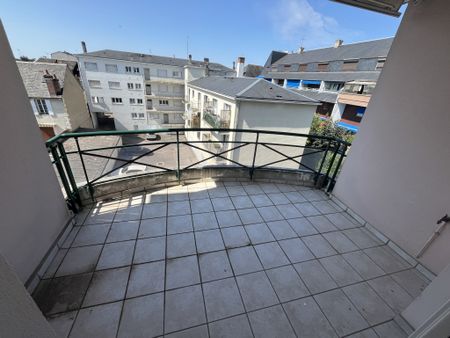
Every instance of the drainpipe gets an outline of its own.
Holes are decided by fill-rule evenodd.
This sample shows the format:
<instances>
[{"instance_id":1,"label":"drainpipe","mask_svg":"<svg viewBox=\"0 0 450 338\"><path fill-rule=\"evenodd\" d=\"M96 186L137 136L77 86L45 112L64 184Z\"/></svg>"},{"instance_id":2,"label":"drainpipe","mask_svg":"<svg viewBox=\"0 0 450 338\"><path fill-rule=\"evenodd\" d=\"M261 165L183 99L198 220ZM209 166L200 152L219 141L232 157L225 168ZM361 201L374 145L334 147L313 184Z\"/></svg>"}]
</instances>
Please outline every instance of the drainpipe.
<instances>
[{"instance_id":1,"label":"drainpipe","mask_svg":"<svg viewBox=\"0 0 450 338\"><path fill-rule=\"evenodd\" d=\"M446 213L446 215L441 218L441 219L437 221L438 226L437 227L434 231L433 233L428 239L421 250L417 253L416 258L421 258L424 253L431 245L434 240L441 234L444 229L444 227L450 222L450 218Z\"/></svg>"}]
</instances>

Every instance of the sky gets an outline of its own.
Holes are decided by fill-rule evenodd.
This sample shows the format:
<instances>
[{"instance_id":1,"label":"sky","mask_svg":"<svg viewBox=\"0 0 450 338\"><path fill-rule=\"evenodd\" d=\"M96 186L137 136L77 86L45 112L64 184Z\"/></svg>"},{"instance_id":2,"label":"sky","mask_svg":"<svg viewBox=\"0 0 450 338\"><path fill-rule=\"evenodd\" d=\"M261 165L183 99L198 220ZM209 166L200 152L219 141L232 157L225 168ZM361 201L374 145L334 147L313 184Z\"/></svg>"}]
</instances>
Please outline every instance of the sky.
<instances>
[{"instance_id":1,"label":"sky","mask_svg":"<svg viewBox=\"0 0 450 338\"><path fill-rule=\"evenodd\" d=\"M139 0L119 1L115 0L0 0L0 16L16 58L23 55L33 58L50 55L51 52L63 50L75 53L81 53L80 41L86 41L88 51L111 49L185 58L190 54L198 61L208 56L212 62L218 62L228 66L239 56L246 56L246 63L264 64L271 50L294 51L303 46L306 50L332 46L337 38L349 43L394 36L401 19L367 11L327 0Z\"/></svg>"}]
</instances>

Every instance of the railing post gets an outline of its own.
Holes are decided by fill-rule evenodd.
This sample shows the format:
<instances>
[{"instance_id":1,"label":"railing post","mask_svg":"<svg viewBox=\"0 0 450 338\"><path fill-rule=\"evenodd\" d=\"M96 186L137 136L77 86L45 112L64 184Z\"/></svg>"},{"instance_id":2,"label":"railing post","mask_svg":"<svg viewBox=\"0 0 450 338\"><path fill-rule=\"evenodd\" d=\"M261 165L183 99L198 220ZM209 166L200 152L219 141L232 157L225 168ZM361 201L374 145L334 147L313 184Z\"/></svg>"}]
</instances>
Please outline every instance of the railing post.
<instances>
[{"instance_id":1,"label":"railing post","mask_svg":"<svg viewBox=\"0 0 450 338\"><path fill-rule=\"evenodd\" d=\"M329 162L326 174L326 182L329 182L329 176L332 169L332 167L334 163L337 153L340 147L340 142L334 141L330 141L330 143L332 142L336 142L336 146L333 152L333 154L331 158L330 163Z\"/></svg>"},{"instance_id":2,"label":"railing post","mask_svg":"<svg viewBox=\"0 0 450 338\"><path fill-rule=\"evenodd\" d=\"M250 179L253 180L253 176L255 168L255 162L256 158L257 150L259 139L259 132L257 132L256 135L256 137L254 151L252 163L252 166L250 170Z\"/></svg>"},{"instance_id":3,"label":"railing post","mask_svg":"<svg viewBox=\"0 0 450 338\"><path fill-rule=\"evenodd\" d=\"M62 142L58 142L57 144L59 151L61 155L61 158L65 168L68 178L69 181L78 203L81 203L78 188L75 181L71 167L66 154L64 146Z\"/></svg>"},{"instance_id":4,"label":"railing post","mask_svg":"<svg viewBox=\"0 0 450 338\"><path fill-rule=\"evenodd\" d=\"M51 153L55 164L57 169L63 186L67 196L67 199L72 209L76 207L75 206L69 184L67 180L66 174L63 167L60 162L60 158L55 145L51 145L50 148Z\"/></svg>"},{"instance_id":5,"label":"railing post","mask_svg":"<svg viewBox=\"0 0 450 338\"><path fill-rule=\"evenodd\" d=\"M77 145L77 150L79 155L83 170L86 181L88 188L92 201L94 201L93 191L91 183L90 183L86 168L82 154L78 139L78 137L75 137L76 147Z\"/></svg>"},{"instance_id":6,"label":"railing post","mask_svg":"<svg viewBox=\"0 0 450 338\"><path fill-rule=\"evenodd\" d=\"M178 179L179 183L181 179L180 163L180 159L179 138L179 132L177 129L176 134L176 138L177 144L176 142L177 148L177 166L176 175Z\"/></svg>"},{"instance_id":7,"label":"railing post","mask_svg":"<svg viewBox=\"0 0 450 338\"><path fill-rule=\"evenodd\" d=\"M314 180L314 181L316 185L321 174L322 169L325 163L327 155L329 150L330 144L330 142L332 141L328 140L327 146L323 156L322 160L318 169L318 171Z\"/></svg>"},{"instance_id":8,"label":"railing post","mask_svg":"<svg viewBox=\"0 0 450 338\"><path fill-rule=\"evenodd\" d=\"M344 158L347 150L347 146L345 143L343 149L342 153L340 153L340 157L338 161L332 177L329 183L327 190L327 192L331 192L333 190L337 174ZM339 150L340 148L340 143L338 148Z\"/></svg>"}]
</instances>

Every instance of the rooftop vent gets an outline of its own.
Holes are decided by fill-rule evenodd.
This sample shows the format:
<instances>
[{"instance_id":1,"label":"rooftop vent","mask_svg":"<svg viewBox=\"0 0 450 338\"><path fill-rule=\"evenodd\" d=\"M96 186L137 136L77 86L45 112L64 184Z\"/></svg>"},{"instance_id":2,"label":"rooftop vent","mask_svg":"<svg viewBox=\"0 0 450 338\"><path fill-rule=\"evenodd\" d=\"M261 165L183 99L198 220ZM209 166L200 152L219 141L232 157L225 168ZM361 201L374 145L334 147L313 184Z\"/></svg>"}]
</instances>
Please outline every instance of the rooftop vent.
<instances>
[{"instance_id":1,"label":"rooftop vent","mask_svg":"<svg viewBox=\"0 0 450 338\"><path fill-rule=\"evenodd\" d=\"M335 41L334 48L338 48L338 47L342 46L343 42L343 40L339 39L338 39Z\"/></svg>"}]
</instances>

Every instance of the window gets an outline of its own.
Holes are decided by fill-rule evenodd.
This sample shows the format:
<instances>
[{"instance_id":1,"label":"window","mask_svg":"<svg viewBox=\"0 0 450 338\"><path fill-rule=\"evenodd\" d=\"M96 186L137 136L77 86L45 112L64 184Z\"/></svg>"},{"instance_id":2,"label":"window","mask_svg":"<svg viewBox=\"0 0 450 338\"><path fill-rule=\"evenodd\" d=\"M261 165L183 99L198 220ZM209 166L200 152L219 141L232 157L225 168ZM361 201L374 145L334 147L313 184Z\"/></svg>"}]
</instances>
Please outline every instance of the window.
<instances>
[{"instance_id":1,"label":"window","mask_svg":"<svg viewBox=\"0 0 450 338\"><path fill-rule=\"evenodd\" d=\"M120 82L109 81L108 84L110 89L120 89Z\"/></svg>"},{"instance_id":2,"label":"window","mask_svg":"<svg viewBox=\"0 0 450 338\"><path fill-rule=\"evenodd\" d=\"M105 64L105 71L108 72L113 73L117 73L118 71L118 66L115 64Z\"/></svg>"},{"instance_id":3,"label":"window","mask_svg":"<svg viewBox=\"0 0 450 338\"><path fill-rule=\"evenodd\" d=\"M98 68L97 63L93 62L84 62L85 67L87 71L98 71Z\"/></svg>"},{"instance_id":4,"label":"window","mask_svg":"<svg viewBox=\"0 0 450 338\"><path fill-rule=\"evenodd\" d=\"M88 80L89 87L94 88L101 88L101 82L98 80Z\"/></svg>"},{"instance_id":5,"label":"window","mask_svg":"<svg viewBox=\"0 0 450 338\"><path fill-rule=\"evenodd\" d=\"M157 76L160 77L167 77L167 70L159 69L157 71Z\"/></svg>"},{"instance_id":6,"label":"window","mask_svg":"<svg viewBox=\"0 0 450 338\"><path fill-rule=\"evenodd\" d=\"M129 100L130 104L136 104L136 99L134 98L130 98Z\"/></svg>"},{"instance_id":7,"label":"window","mask_svg":"<svg viewBox=\"0 0 450 338\"><path fill-rule=\"evenodd\" d=\"M127 83L128 90L129 89L131 90L134 89L134 84L132 83Z\"/></svg>"},{"instance_id":8,"label":"window","mask_svg":"<svg viewBox=\"0 0 450 338\"><path fill-rule=\"evenodd\" d=\"M135 89L137 89L137 90L142 88L141 84L139 83L135 83Z\"/></svg>"},{"instance_id":9,"label":"window","mask_svg":"<svg viewBox=\"0 0 450 338\"><path fill-rule=\"evenodd\" d=\"M144 119L145 118L145 114L143 113L138 113L138 115L140 119Z\"/></svg>"},{"instance_id":10,"label":"window","mask_svg":"<svg viewBox=\"0 0 450 338\"><path fill-rule=\"evenodd\" d=\"M357 70L358 60L352 60L350 61L344 61L342 68L343 71L353 71Z\"/></svg>"},{"instance_id":11,"label":"window","mask_svg":"<svg viewBox=\"0 0 450 338\"><path fill-rule=\"evenodd\" d=\"M104 102L104 97L94 96L92 96L92 102L95 104L103 104Z\"/></svg>"},{"instance_id":12,"label":"window","mask_svg":"<svg viewBox=\"0 0 450 338\"><path fill-rule=\"evenodd\" d=\"M328 63L319 63L317 67L317 70L320 72L327 71L328 69Z\"/></svg>"},{"instance_id":13,"label":"window","mask_svg":"<svg viewBox=\"0 0 450 338\"><path fill-rule=\"evenodd\" d=\"M231 109L231 105L224 103L223 106L223 110L226 111L230 111Z\"/></svg>"},{"instance_id":14,"label":"window","mask_svg":"<svg viewBox=\"0 0 450 338\"><path fill-rule=\"evenodd\" d=\"M43 99L34 99L37 110L39 114L49 114L49 111L45 100Z\"/></svg>"},{"instance_id":15,"label":"window","mask_svg":"<svg viewBox=\"0 0 450 338\"><path fill-rule=\"evenodd\" d=\"M122 104L122 98L120 98L112 97L112 103L115 104Z\"/></svg>"},{"instance_id":16,"label":"window","mask_svg":"<svg viewBox=\"0 0 450 338\"><path fill-rule=\"evenodd\" d=\"M140 74L140 68L138 67L133 67L133 72L138 74L139 72Z\"/></svg>"},{"instance_id":17,"label":"window","mask_svg":"<svg viewBox=\"0 0 450 338\"><path fill-rule=\"evenodd\" d=\"M169 105L169 101L167 100L159 100L159 105Z\"/></svg>"},{"instance_id":18,"label":"window","mask_svg":"<svg viewBox=\"0 0 450 338\"><path fill-rule=\"evenodd\" d=\"M164 124L168 124L169 122L169 115L167 114L163 114L163 122Z\"/></svg>"},{"instance_id":19,"label":"window","mask_svg":"<svg viewBox=\"0 0 450 338\"><path fill-rule=\"evenodd\" d=\"M196 97L195 96L195 92L196 91L192 90L192 98Z\"/></svg>"},{"instance_id":20,"label":"window","mask_svg":"<svg viewBox=\"0 0 450 338\"><path fill-rule=\"evenodd\" d=\"M143 99L137 99L137 104L143 104Z\"/></svg>"},{"instance_id":21,"label":"window","mask_svg":"<svg viewBox=\"0 0 450 338\"><path fill-rule=\"evenodd\" d=\"M172 74L173 77L181 77L181 73L178 71L173 71Z\"/></svg>"},{"instance_id":22,"label":"window","mask_svg":"<svg viewBox=\"0 0 450 338\"><path fill-rule=\"evenodd\" d=\"M143 113L131 113L131 118L134 119L145 119L145 114Z\"/></svg>"},{"instance_id":23,"label":"window","mask_svg":"<svg viewBox=\"0 0 450 338\"><path fill-rule=\"evenodd\" d=\"M132 67L130 66L125 66L125 72L127 73L131 73L132 71Z\"/></svg>"},{"instance_id":24,"label":"window","mask_svg":"<svg viewBox=\"0 0 450 338\"><path fill-rule=\"evenodd\" d=\"M378 61L376 65L376 70L381 70L384 66L386 60L385 59L382 59L378 60Z\"/></svg>"},{"instance_id":25,"label":"window","mask_svg":"<svg viewBox=\"0 0 450 338\"><path fill-rule=\"evenodd\" d=\"M302 72L306 72L307 70L307 64L300 64L299 67L299 71Z\"/></svg>"},{"instance_id":26,"label":"window","mask_svg":"<svg viewBox=\"0 0 450 338\"><path fill-rule=\"evenodd\" d=\"M343 83L339 82L325 82L325 90L330 91L338 91L343 87Z\"/></svg>"}]
</instances>

